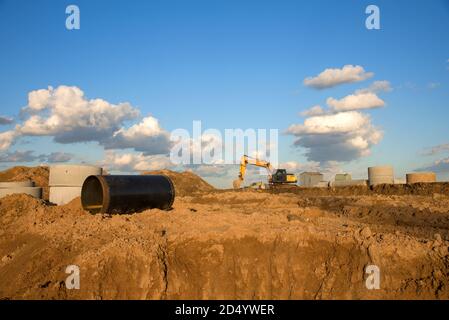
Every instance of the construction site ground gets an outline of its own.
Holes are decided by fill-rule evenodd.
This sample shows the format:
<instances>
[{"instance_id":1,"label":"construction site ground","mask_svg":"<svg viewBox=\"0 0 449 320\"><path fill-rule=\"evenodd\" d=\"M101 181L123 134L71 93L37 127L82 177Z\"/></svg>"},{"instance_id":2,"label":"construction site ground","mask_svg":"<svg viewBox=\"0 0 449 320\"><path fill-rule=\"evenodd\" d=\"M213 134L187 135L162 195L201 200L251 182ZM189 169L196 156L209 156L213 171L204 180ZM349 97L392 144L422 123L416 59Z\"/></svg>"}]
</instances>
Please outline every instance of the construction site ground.
<instances>
[{"instance_id":1,"label":"construction site ground","mask_svg":"<svg viewBox=\"0 0 449 320\"><path fill-rule=\"evenodd\" d=\"M442 183L407 186L379 186L373 189L360 187L274 190L216 190L206 183L192 190L192 185L202 180L189 172L174 181L178 195L171 211L153 209L130 215L89 214L82 209L79 198L62 207L24 195L11 195L0 199L0 299L449 299L449 184ZM65 269L70 265L80 266L80 289L67 290ZM376 265L380 272L380 289L368 289L366 285L366 267Z\"/></svg>"}]
</instances>

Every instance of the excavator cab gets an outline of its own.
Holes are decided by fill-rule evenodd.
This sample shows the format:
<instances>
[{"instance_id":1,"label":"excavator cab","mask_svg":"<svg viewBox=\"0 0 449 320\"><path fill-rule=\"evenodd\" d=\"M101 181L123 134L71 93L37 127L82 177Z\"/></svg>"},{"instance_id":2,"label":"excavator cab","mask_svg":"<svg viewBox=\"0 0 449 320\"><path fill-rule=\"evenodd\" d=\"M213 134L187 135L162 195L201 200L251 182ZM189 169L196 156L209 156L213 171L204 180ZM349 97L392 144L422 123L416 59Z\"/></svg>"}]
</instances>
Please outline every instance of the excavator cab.
<instances>
[{"instance_id":1,"label":"excavator cab","mask_svg":"<svg viewBox=\"0 0 449 320\"><path fill-rule=\"evenodd\" d=\"M233 185L234 189L239 189L244 179L247 164L254 165L254 166L266 168L268 172L268 181L270 185L297 184L297 179L295 175L290 173L287 173L286 169L278 169L273 173L273 169L270 163L266 161L255 158L247 157L249 156L245 155L241 157L240 170L238 178L233 181Z\"/></svg>"},{"instance_id":2,"label":"excavator cab","mask_svg":"<svg viewBox=\"0 0 449 320\"><path fill-rule=\"evenodd\" d=\"M271 183L276 184L293 183L297 183L297 179L295 175L293 174L287 173L286 169L277 169L272 175L271 179Z\"/></svg>"}]
</instances>

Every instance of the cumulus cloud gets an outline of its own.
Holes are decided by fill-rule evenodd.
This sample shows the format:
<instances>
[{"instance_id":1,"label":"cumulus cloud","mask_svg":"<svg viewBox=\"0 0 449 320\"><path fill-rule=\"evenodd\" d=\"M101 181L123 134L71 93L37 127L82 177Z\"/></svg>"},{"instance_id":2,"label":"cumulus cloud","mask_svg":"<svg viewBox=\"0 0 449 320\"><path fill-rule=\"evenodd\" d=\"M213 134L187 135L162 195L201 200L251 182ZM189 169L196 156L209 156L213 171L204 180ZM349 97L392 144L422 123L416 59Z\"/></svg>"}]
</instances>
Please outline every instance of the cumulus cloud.
<instances>
[{"instance_id":1,"label":"cumulus cloud","mask_svg":"<svg viewBox=\"0 0 449 320\"><path fill-rule=\"evenodd\" d=\"M314 106L300 113L301 116L305 117L321 115L325 113L325 111L321 106L317 105Z\"/></svg>"},{"instance_id":2,"label":"cumulus cloud","mask_svg":"<svg viewBox=\"0 0 449 320\"><path fill-rule=\"evenodd\" d=\"M421 168L416 170L417 171L430 171L438 173L449 173L449 157L448 157L436 161L432 164L426 167Z\"/></svg>"},{"instance_id":3,"label":"cumulus cloud","mask_svg":"<svg viewBox=\"0 0 449 320\"><path fill-rule=\"evenodd\" d=\"M140 123L134 125L129 128L122 128L115 132L112 137L106 139L103 143L106 149L121 149L132 148L137 151L141 152L145 155L168 154L170 150L171 144L169 133L162 129L157 119L153 117L149 116L142 119Z\"/></svg>"},{"instance_id":4,"label":"cumulus cloud","mask_svg":"<svg viewBox=\"0 0 449 320\"><path fill-rule=\"evenodd\" d=\"M366 72L363 67L359 66L349 65L344 65L342 69L334 68L330 68L326 69L318 75L314 77L307 77L304 81L304 85L317 89L323 89L333 87L341 84L359 82L367 79L373 76L373 72Z\"/></svg>"},{"instance_id":5,"label":"cumulus cloud","mask_svg":"<svg viewBox=\"0 0 449 320\"><path fill-rule=\"evenodd\" d=\"M14 119L8 117L2 116L0 116L0 125L6 125L10 124L14 122Z\"/></svg>"},{"instance_id":6,"label":"cumulus cloud","mask_svg":"<svg viewBox=\"0 0 449 320\"><path fill-rule=\"evenodd\" d=\"M319 116L314 116L309 118L304 121L304 124L299 124L290 126L287 132L295 135L310 134L344 133L351 132L365 125L369 122L369 117L359 112L351 111L353 112L344 112L335 114Z\"/></svg>"},{"instance_id":7,"label":"cumulus cloud","mask_svg":"<svg viewBox=\"0 0 449 320\"><path fill-rule=\"evenodd\" d=\"M435 146L432 147L428 149L423 152L424 155L434 155L439 154L443 152L449 152L449 143L445 143L447 144L442 144Z\"/></svg>"},{"instance_id":8,"label":"cumulus cloud","mask_svg":"<svg viewBox=\"0 0 449 320\"><path fill-rule=\"evenodd\" d=\"M311 161L303 163L302 163L295 161L290 161L279 164L279 167L287 170L287 172L293 173L297 174L306 171L310 172L319 171L320 169L320 163L315 161Z\"/></svg>"},{"instance_id":9,"label":"cumulus cloud","mask_svg":"<svg viewBox=\"0 0 449 320\"><path fill-rule=\"evenodd\" d=\"M326 102L329 107L334 111L340 112L341 111L348 111L366 109L370 109L383 107L386 103L381 99L374 93L370 92L366 92L364 93L357 93L346 96L339 100L332 98L333 97L328 98Z\"/></svg>"},{"instance_id":10,"label":"cumulus cloud","mask_svg":"<svg viewBox=\"0 0 449 320\"><path fill-rule=\"evenodd\" d=\"M0 151L3 151L9 149L14 143L17 137L17 135L16 131L12 130L8 131L2 132L0 134Z\"/></svg>"},{"instance_id":11,"label":"cumulus cloud","mask_svg":"<svg viewBox=\"0 0 449 320\"><path fill-rule=\"evenodd\" d=\"M172 163L169 157L164 155L145 155L142 153L122 153L110 150L106 152L105 159L99 163L109 171L115 171L127 173L167 169L176 170L184 170L193 172L203 177L224 177L228 175L231 167L233 168L232 173L236 175L239 166L231 165L216 164L206 165L207 164L193 165L195 164L178 166Z\"/></svg>"},{"instance_id":12,"label":"cumulus cloud","mask_svg":"<svg viewBox=\"0 0 449 320\"><path fill-rule=\"evenodd\" d=\"M330 96L326 101L327 109L322 108L320 105L316 105L300 113L301 116L308 117L336 113L346 111L353 111L367 109L380 108L385 106L385 102L376 95L381 92L389 92L393 90L389 81L384 80L373 82L369 87L357 90L352 94L346 96L341 99L336 99Z\"/></svg>"},{"instance_id":13,"label":"cumulus cloud","mask_svg":"<svg viewBox=\"0 0 449 320\"><path fill-rule=\"evenodd\" d=\"M101 141L113 135L113 133L120 129L125 121L136 119L140 114L138 109L134 108L128 103L112 104L102 99L93 99L89 100L84 96L84 92L76 87L60 86L54 90L51 86L47 89L36 90L29 93L28 98L28 105L22 109L22 115L27 118L23 124L17 126L17 130L21 135L34 136L52 136L56 142L63 143L83 142L92 141Z\"/></svg>"},{"instance_id":14,"label":"cumulus cloud","mask_svg":"<svg viewBox=\"0 0 449 320\"><path fill-rule=\"evenodd\" d=\"M371 92L372 93L386 92L390 92L394 89L391 86L390 82L386 80L382 80L380 81L375 81L367 88L361 89L356 91L356 93L367 93Z\"/></svg>"},{"instance_id":15,"label":"cumulus cloud","mask_svg":"<svg viewBox=\"0 0 449 320\"><path fill-rule=\"evenodd\" d=\"M73 157L73 155L68 153L60 152L54 152L49 154L45 154L35 155L34 151L29 150L25 151L17 151L0 154L0 162L17 163L33 162L36 161L51 163L60 162L66 162L70 161Z\"/></svg>"},{"instance_id":16,"label":"cumulus cloud","mask_svg":"<svg viewBox=\"0 0 449 320\"><path fill-rule=\"evenodd\" d=\"M33 151L13 151L15 152L11 152L0 154L0 162L4 163L7 162L14 162L18 163L25 162L32 162L40 158L34 155L33 156Z\"/></svg>"},{"instance_id":17,"label":"cumulus cloud","mask_svg":"<svg viewBox=\"0 0 449 320\"><path fill-rule=\"evenodd\" d=\"M196 165L186 166L187 170L192 172L203 177L223 177L227 176L230 172L235 174L238 170L238 166L234 165L215 165L217 164L211 165L204 164L202 165Z\"/></svg>"},{"instance_id":18,"label":"cumulus cloud","mask_svg":"<svg viewBox=\"0 0 449 320\"><path fill-rule=\"evenodd\" d=\"M304 148L307 150L305 155L309 161L325 162L328 161L350 161L370 154L370 150L372 146L380 142L383 136L382 131L373 126L369 116L356 111L349 111L333 114L311 117L305 120L303 124L298 124L292 125L287 129L287 133L297 137L294 143L295 146Z\"/></svg>"},{"instance_id":19,"label":"cumulus cloud","mask_svg":"<svg viewBox=\"0 0 449 320\"><path fill-rule=\"evenodd\" d=\"M70 153L60 152L53 152L43 158L45 158L44 162L55 163L60 163L67 162L73 159L74 155Z\"/></svg>"},{"instance_id":20,"label":"cumulus cloud","mask_svg":"<svg viewBox=\"0 0 449 320\"><path fill-rule=\"evenodd\" d=\"M180 133L173 132L171 137L173 144L170 155L173 161L177 164L197 164L201 163L211 165L218 165L224 163L223 143L222 134L218 131L209 132L207 130L197 137L192 138L188 133L182 129Z\"/></svg>"},{"instance_id":21,"label":"cumulus cloud","mask_svg":"<svg viewBox=\"0 0 449 320\"><path fill-rule=\"evenodd\" d=\"M168 154L171 145L168 132L162 129L157 119L151 116L144 117L140 122L129 127L126 126L129 121L135 121L140 118L140 111L127 103L114 104L102 99L87 99L82 90L73 86L60 86L56 88L41 89L32 91L28 94L28 105L21 110L22 123L17 124L13 130L0 133L0 150L4 151L11 147L19 137L30 136L50 136L56 142L65 144L81 142L97 142L106 149L133 149L146 155Z\"/></svg>"},{"instance_id":22,"label":"cumulus cloud","mask_svg":"<svg viewBox=\"0 0 449 320\"><path fill-rule=\"evenodd\" d=\"M105 159L100 163L110 171L130 172L139 171L141 172L146 171L166 169L170 168L174 166L170 161L169 157L161 155L145 155L142 153L120 153L113 151L107 151Z\"/></svg>"}]
</instances>

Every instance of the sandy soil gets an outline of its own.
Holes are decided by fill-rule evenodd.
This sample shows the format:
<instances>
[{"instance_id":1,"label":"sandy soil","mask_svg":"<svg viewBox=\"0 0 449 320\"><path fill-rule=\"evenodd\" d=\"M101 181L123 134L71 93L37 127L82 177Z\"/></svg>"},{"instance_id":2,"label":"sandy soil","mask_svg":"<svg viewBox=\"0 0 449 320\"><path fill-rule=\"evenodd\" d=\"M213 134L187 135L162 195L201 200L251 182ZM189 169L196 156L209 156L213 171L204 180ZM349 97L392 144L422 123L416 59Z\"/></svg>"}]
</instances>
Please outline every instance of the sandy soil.
<instances>
[{"instance_id":1,"label":"sandy soil","mask_svg":"<svg viewBox=\"0 0 449 320\"><path fill-rule=\"evenodd\" d=\"M420 192L392 192L400 194L383 194L370 190L359 190L346 195L344 191L321 190L269 192L265 191L210 191L178 196L171 211L149 210L131 215L92 215L82 210L79 199L59 208L25 195L13 195L0 199L0 298L5 299L238 299L449 299L449 194L430 191L444 191L445 185L422 187ZM65 268L72 264L79 265L81 272L81 290L65 289ZM368 290L365 285L365 267L373 263L381 270L380 290Z\"/></svg>"},{"instance_id":2,"label":"sandy soil","mask_svg":"<svg viewBox=\"0 0 449 320\"><path fill-rule=\"evenodd\" d=\"M215 190L215 188L200 177L189 171L180 172L176 172L169 170L158 170L154 171L143 172L142 174L160 174L168 176L172 181L174 185L176 194L178 196L185 196L203 192L210 192Z\"/></svg>"},{"instance_id":3,"label":"sandy soil","mask_svg":"<svg viewBox=\"0 0 449 320\"><path fill-rule=\"evenodd\" d=\"M43 199L48 200L49 198L49 188L48 184L49 172L49 168L45 166L33 167L17 166L0 172L0 182L15 181L27 181L29 180L34 182L37 187L42 187L43 191Z\"/></svg>"}]
</instances>

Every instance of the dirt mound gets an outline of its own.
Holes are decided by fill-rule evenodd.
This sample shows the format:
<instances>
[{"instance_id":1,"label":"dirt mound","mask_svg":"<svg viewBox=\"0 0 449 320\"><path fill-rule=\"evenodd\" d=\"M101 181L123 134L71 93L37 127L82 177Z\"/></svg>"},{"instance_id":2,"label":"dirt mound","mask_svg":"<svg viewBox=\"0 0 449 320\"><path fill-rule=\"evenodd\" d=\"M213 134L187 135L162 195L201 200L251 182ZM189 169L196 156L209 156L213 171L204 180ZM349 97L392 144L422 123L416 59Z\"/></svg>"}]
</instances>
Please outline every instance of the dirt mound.
<instances>
[{"instance_id":1,"label":"dirt mound","mask_svg":"<svg viewBox=\"0 0 449 320\"><path fill-rule=\"evenodd\" d=\"M0 199L0 299L293 299L449 299L449 196L382 195L376 194L357 196L306 196L293 193L276 194L254 191L197 193L193 196L178 196L171 211L149 210L133 215L92 215L82 210L78 197L65 206L52 206L26 195L12 195ZM64 284L68 276L65 272L68 265L77 265L80 271L80 290L68 290ZM372 291L366 287L366 267L376 265L380 271L380 288Z\"/></svg>"},{"instance_id":2,"label":"dirt mound","mask_svg":"<svg viewBox=\"0 0 449 320\"><path fill-rule=\"evenodd\" d=\"M372 191L379 194L392 195L421 195L444 194L449 195L449 182L435 182L433 183L424 183L404 184L390 185L386 184L375 186L371 188Z\"/></svg>"},{"instance_id":3,"label":"dirt mound","mask_svg":"<svg viewBox=\"0 0 449 320\"><path fill-rule=\"evenodd\" d=\"M308 196L342 196L365 195L374 195L378 194L385 195L407 195L430 196L434 194L442 194L449 195L449 182L437 182L435 183L426 183L404 184L397 184L393 185L389 184L385 184L374 186L351 186L335 187L313 188L298 187L286 189L278 189L270 190L271 193L293 193Z\"/></svg>"},{"instance_id":4,"label":"dirt mound","mask_svg":"<svg viewBox=\"0 0 449 320\"><path fill-rule=\"evenodd\" d=\"M8 212L15 212L19 213L40 207L44 206L44 201L25 194L13 194L0 198L0 211L3 215Z\"/></svg>"},{"instance_id":5,"label":"dirt mound","mask_svg":"<svg viewBox=\"0 0 449 320\"><path fill-rule=\"evenodd\" d=\"M48 200L49 194L48 182L49 174L49 168L45 166L31 167L21 166L17 166L0 172L0 182L19 181L23 181L30 180L34 182L36 186L43 188L43 199Z\"/></svg>"},{"instance_id":6,"label":"dirt mound","mask_svg":"<svg viewBox=\"0 0 449 320\"><path fill-rule=\"evenodd\" d=\"M156 171L148 171L141 174L162 174L168 176L173 182L177 196L185 196L200 192L210 192L216 189L197 175L189 171L179 172L168 170L158 170Z\"/></svg>"},{"instance_id":7,"label":"dirt mound","mask_svg":"<svg viewBox=\"0 0 449 320\"><path fill-rule=\"evenodd\" d=\"M171 178L175 186L176 194L178 196L182 196L191 195L200 192L209 192L215 190L215 188L200 177L189 171L181 172L177 172L169 170L158 170L154 171L145 172L142 174L164 174ZM49 168L44 166L35 167L17 166L0 172L0 181L20 181L31 180L38 186L43 188L43 199L48 200L49 196L48 178L49 176Z\"/></svg>"}]
</instances>

